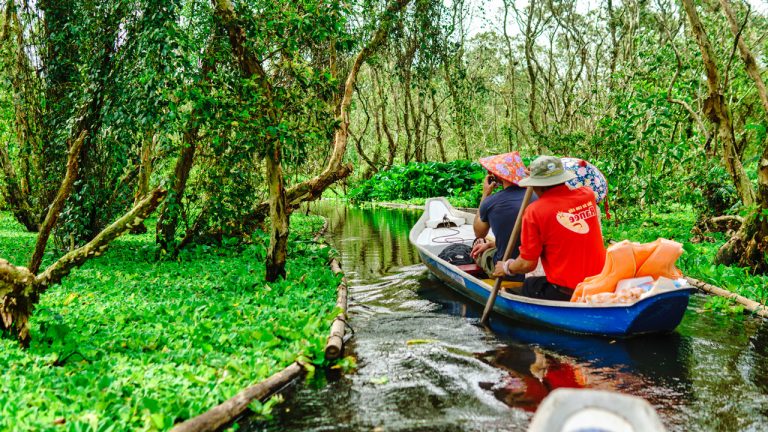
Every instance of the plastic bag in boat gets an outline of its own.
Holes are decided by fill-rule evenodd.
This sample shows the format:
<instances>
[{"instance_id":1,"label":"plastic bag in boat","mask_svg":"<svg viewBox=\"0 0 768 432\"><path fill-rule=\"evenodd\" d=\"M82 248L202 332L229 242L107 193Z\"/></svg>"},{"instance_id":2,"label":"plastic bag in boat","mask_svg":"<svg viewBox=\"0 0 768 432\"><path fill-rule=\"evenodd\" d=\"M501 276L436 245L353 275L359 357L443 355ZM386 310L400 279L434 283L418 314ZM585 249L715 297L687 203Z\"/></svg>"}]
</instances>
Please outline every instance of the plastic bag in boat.
<instances>
[{"instance_id":1,"label":"plastic bag in boat","mask_svg":"<svg viewBox=\"0 0 768 432\"><path fill-rule=\"evenodd\" d=\"M475 263L471 255L471 247L462 243L454 243L443 249L438 256L441 259L450 263L450 264L457 265L473 264Z\"/></svg>"}]
</instances>

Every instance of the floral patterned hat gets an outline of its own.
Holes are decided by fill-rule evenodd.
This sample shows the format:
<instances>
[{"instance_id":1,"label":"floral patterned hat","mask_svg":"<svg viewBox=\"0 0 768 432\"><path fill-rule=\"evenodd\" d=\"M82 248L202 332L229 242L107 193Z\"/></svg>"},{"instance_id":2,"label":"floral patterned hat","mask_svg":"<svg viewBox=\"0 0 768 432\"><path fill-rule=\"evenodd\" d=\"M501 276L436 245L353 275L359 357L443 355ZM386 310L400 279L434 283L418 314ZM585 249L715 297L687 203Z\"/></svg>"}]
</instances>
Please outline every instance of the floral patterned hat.
<instances>
[{"instance_id":1,"label":"floral patterned hat","mask_svg":"<svg viewBox=\"0 0 768 432\"><path fill-rule=\"evenodd\" d=\"M603 202L606 218L611 219L609 208L608 191L608 183L606 178L600 170L592 164L582 159L565 157L561 159L566 170L573 173L577 176L565 183L572 189L574 189L585 186L589 188L594 192L597 203Z\"/></svg>"},{"instance_id":2,"label":"floral patterned hat","mask_svg":"<svg viewBox=\"0 0 768 432\"><path fill-rule=\"evenodd\" d=\"M487 170L500 179L505 180L518 186L518 182L528 176L527 170L519 153L515 151L513 152L487 157L479 159L479 163Z\"/></svg>"},{"instance_id":3,"label":"floral patterned hat","mask_svg":"<svg viewBox=\"0 0 768 432\"><path fill-rule=\"evenodd\" d=\"M565 183L572 189L574 189L585 186L591 189L595 193L596 201L598 203L604 200L607 194L608 184L604 175L592 164L581 159L575 158L565 157L561 159L566 170L574 173L576 177Z\"/></svg>"}]
</instances>

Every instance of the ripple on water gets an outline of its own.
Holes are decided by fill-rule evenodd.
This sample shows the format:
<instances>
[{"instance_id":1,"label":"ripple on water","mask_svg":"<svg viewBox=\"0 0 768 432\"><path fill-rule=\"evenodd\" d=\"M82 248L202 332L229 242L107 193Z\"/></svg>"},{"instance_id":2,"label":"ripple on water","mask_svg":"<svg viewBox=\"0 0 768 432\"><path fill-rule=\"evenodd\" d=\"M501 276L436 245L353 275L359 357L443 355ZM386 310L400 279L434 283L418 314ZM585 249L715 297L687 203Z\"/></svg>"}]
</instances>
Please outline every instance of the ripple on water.
<instances>
[{"instance_id":1,"label":"ripple on water","mask_svg":"<svg viewBox=\"0 0 768 432\"><path fill-rule=\"evenodd\" d=\"M655 407L669 431L706 430L739 431L768 429L768 326L760 320L704 311L705 296L695 295L680 327L673 334L618 340L573 335L497 318L491 320L492 333L472 324L483 310L428 276L407 240L407 232L419 214L380 209L373 210L330 207L325 212L333 218L328 238L341 251L342 263L350 283L350 322L357 332L346 350L357 358L358 368L353 373L294 387L271 422L243 423L244 430L299 431L504 431L525 430L538 403L554 388L568 386L599 388L641 396Z\"/></svg>"}]
</instances>

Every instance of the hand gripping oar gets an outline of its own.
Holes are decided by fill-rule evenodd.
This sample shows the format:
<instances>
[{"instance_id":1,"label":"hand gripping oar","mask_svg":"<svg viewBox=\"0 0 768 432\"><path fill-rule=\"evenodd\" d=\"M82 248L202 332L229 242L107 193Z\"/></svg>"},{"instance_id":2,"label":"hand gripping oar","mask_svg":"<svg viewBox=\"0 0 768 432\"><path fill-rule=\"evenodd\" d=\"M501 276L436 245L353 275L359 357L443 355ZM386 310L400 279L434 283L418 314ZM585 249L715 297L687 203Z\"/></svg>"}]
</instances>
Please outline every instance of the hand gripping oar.
<instances>
[{"instance_id":1,"label":"hand gripping oar","mask_svg":"<svg viewBox=\"0 0 768 432\"><path fill-rule=\"evenodd\" d=\"M502 259L502 262L506 262L517 244L519 237L522 225L523 214L530 200L533 191L532 187L528 187L525 194L515 222L515 224ZM482 324L486 324L492 309L503 279L503 276L497 278L486 304L480 323Z\"/></svg>"}]
</instances>

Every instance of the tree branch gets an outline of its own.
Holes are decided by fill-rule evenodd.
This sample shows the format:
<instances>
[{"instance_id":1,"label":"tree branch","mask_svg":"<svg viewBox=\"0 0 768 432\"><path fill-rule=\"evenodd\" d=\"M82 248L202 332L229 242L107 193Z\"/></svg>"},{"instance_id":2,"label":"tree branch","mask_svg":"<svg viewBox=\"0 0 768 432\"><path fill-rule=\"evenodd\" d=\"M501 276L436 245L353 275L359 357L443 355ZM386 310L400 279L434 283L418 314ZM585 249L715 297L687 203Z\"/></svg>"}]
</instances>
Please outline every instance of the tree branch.
<instances>
[{"instance_id":1,"label":"tree branch","mask_svg":"<svg viewBox=\"0 0 768 432\"><path fill-rule=\"evenodd\" d=\"M731 27L734 37L731 51L725 71L724 86L727 89L730 75L730 70L737 48L739 48L742 55L743 55L746 48L742 40L741 35L747 23L749 16L751 10L749 6L741 26L737 27L733 14L727 2L721 0L721 5L723 5L724 11Z\"/></svg>"},{"instance_id":2,"label":"tree branch","mask_svg":"<svg viewBox=\"0 0 768 432\"><path fill-rule=\"evenodd\" d=\"M158 187L152 191L141 201L128 212L101 232L87 244L66 254L36 277L35 284L40 286L39 292L43 292L46 286L60 282L62 278L66 276L75 268L79 266L92 257L101 255L111 242L141 222L153 212L165 197L167 193L165 189Z\"/></svg>"},{"instance_id":3,"label":"tree branch","mask_svg":"<svg viewBox=\"0 0 768 432\"><path fill-rule=\"evenodd\" d=\"M740 30L732 10L727 0L720 0L722 7L730 26L732 32L736 37L737 44L747 72L755 83L757 90L765 111L768 116L768 92L757 65L755 58L740 36L749 15L749 4L744 23Z\"/></svg>"},{"instance_id":4,"label":"tree branch","mask_svg":"<svg viewBox=\"0 0 768 432\"><path fill-rule=\"evenodd\" d=\"M385 40L391 25L398 13L406 7L411 0L395 0L390 3L382 16L380 26L374 33L371 39L357 55L347 76L341 101L339 105L339 115L337 119L340 123L335 133L333 151L326 167L318 176L293 186L286 191L286 204L289 209L303 202L318 198L324 189L335 182L346 177L352 172L353 168L350 164L342 165L342 159L345 152L348 138L349 116L348 110L351 103L357 75L362 65ZM264 218L269 208L268 203L262 202L254 207L250 214L245 218L251 224ZM217 0L226 2L228 0Z\"/></svg>"},{"instance_id":5,"label":"tree branch","mask_svg":"<svg viewBox=\"0 0 768 432\"><path fill-rule=\"evenodd\" d=\"M67 199L71 194L73 185L78 173L78 164L80 151L87 135L87 130L82 130L79 135L70 146L69 150L66 173L58 192L50 207L46 217L40 228L34 251L28 266L29 270L35 275L39 269L42 259L50 234L58 219L60 213Z\"/></svg>"},{"instance_id":6,"label":"tree branch","mask_svg":"<svg viewBox=\"0 0 768 432\"><path fill-rule=\"evenodd\" d=\"M670 47L671 47L675 55L677 64L677 68L673 77L668 86L666 98L668 102L680 105L687 111L691 118L693 118L700 130L704 135L705 144L710 142L710 135L708 130L703 123L700 117L692 108L688 103L680 99L676 99L672 97L673 89L683 65L679 52L674 42L674 37L668 28L658 16L656 18L659 24L664 30L667 35Z\"/></svg>"}]
</instances>

